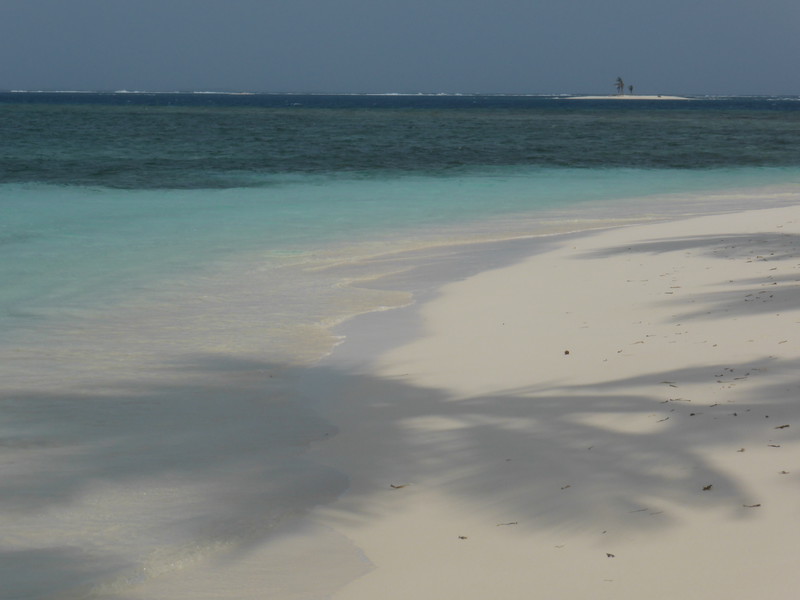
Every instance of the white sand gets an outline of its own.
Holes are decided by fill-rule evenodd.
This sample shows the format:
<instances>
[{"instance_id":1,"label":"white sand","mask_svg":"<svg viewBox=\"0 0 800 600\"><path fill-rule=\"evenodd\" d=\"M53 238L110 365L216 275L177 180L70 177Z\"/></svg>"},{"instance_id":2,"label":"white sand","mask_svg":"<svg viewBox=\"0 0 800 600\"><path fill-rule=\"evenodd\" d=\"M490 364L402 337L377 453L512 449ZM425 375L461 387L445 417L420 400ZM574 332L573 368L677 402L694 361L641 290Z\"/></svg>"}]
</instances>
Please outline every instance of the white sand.
<instances>
[{"instance_id":1,"label":"white sand","mask_svg":"<svg viewBox=\"0 0 800 600\"><path fill-rule=\"evenodd\" d=\"M800 588L800 378L800 210L799 206L630 227L559 239L554 248L508 267L489 271L443 287L441 294L414 310L386 312L351 334L343 352L324 365L315 387L340 434L311 453L351 476L351 489L335 503L313 511L313 519L353 541L374 568L332 595L336 600L461 599L790 599ZM404 333L405 343L371 357L378 340ZM303 567L313 574L314 557Z\"/></svg>"}]
</instances>

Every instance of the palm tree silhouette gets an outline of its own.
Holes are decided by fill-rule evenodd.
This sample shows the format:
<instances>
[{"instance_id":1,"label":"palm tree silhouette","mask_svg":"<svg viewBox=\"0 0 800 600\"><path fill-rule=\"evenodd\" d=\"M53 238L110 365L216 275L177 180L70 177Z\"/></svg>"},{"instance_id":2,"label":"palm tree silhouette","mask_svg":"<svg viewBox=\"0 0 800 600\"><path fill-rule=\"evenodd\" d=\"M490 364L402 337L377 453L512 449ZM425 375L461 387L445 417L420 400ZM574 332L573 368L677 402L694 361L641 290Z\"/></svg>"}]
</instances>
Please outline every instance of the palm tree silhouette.
<instances>
[{"instance_id":1,"label":"palm tree silhouette","mask_svg":"<svg viewBox=\"0 0 800 600\"><path fill-rule=\"evenodd\" d=\"M617 92L620 96L624 93L624 89L625 85L623 79L619 76L616 80L616 84Z\"/></svg>"}]
</instances>

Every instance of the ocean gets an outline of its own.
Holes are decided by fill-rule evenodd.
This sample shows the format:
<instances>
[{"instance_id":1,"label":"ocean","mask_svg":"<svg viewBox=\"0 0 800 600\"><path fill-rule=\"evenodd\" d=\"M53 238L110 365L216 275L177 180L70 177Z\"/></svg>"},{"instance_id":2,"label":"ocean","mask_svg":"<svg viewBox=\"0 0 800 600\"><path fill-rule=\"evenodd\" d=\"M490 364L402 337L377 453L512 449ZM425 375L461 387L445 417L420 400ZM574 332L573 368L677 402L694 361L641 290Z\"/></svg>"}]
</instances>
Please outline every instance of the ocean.
<instances>
[{"instance_id":1,"label":"ocean","mask_svg":"<svg viewBox=\"0 0 800 600\"><path fill-rule=\"evenodd\" d=\"M240 583L227 597L318 598L282 567L266 572L285 593L260 597L243 565L289 521L346 491L347 478L304 457L305 449L337 433L295 389L298 374L343 343L341 324L361 314L412 304L423 282L412 283L414 268L438 260L445 275L459 248L681 216L797 203L800 180L800 97L700 97L687 100L572 100L559 96L0 92L0 406L0 577L6 598L198 598L190 583L202 570ZM408 286L381 286L382 277L408 272Z\"/></svg>"}]
</instances>

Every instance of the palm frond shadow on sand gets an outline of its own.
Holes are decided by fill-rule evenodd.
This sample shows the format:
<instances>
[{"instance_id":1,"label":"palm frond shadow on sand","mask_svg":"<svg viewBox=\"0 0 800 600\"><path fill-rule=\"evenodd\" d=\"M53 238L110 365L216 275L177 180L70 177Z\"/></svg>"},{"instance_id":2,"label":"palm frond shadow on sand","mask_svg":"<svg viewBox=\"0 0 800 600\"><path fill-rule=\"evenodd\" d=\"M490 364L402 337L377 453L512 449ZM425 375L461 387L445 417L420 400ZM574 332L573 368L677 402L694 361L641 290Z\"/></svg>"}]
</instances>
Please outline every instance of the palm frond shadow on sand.
<instances>
[{"instance_id":1,"label":"palm frond shadow on sand","mask_svg":"<svg viewBox=\"0 0 800 600\"><path fill-rule=\"evenodd\" d=\"M458 502L490 507L528 528L635 528L656 529L669 526L673 518L667 507L679 505L726 512L745 519L742 505L755 502L754 492L708 458L708 451L723 445L732 456L743 447L764 447L777 435L786 442L796 439L794 430L774 431L777 421L799 416L782 387L774 393L765 385L750 404L708 406L701 403L665 402L661 393L625 392L626 388L641 390L643 381L658 391L663 380L689 382L708 377L712 369L655 372L627 381L610 381L595 385L550 389L545 386L480 397L453 400L438 390L413 388L403 384L334 373L324 374L330 402L354 402L356 398L368 398L352 408L360 413L358 437L374 444L355 457L357 470L367 482L338 501L339 517L350 522L380 517L380 502L373 501L396 483L422 485ZM795 364L773 364L770 370L791 372ZM644 516L659 514L657 519L632 519L630 514L642 512ZM702 488L713 485L713 495Z\"/></svg>"},{"instance_id":2,"label":"palm frond shadow on sand","mask_svg":"<svg viewBox=\"0 0 800 600\"><path fill-rule=\"evenodd\" d=\"M703 306L703 310L685 312L677 316L684 319L699 318L720 319L762 313L777 313L793 309L800 305L800 267L797 263L796 250L800 242L796 234L767 232L763 233L692 236L654 240L604 249L584 254L582 258L599 259L613 256L643 254L655 255L676 252L711 257L721 261L734 261L751 268L747 271L753 276L741 277L718 284L716 291L694 294L693 299Z\"/></svg>"},{"instance_id":3,"label":"palm frond shadow on sand","mask_svg":"<svg viewBox=\"0 0 800 600\"><path fill-rule=\"evenodd\" d=\"M340 409L357 415L358 431L339 432L279 385L276 389L269 374L284 372L284 366L212 356L194 357L170 368L187 381L167 388L163 383L121 382L113 393L3 395L0 400L8 420L1 442L31 469L8 471L0 484L0 512L4 518L35 519L78 506L104 485L127 490L159 479L198 495L181 497L187 509L174 511L175 498L141 498L137 510L168 515L159 525L179 539L226 541L228 557L266 542L276 522L336 499L329 514L353 524L382 518L392 484L430 490L453 502L486 510L500 520L519 522L519 530L570 529L663 529L675 522L669 507L679 505L749 517L741 505L764 501L731 474L708 460L706 451L723 445L732 454L741 446L765 446L770 439L795 440L797 428L775 431L773 426L800 416L786 389L798 390L800 379L790 375L799 366L791 362L771 364L772 372L784 376L780 384L752 384L753 403L710 408L666 403L657 391L665 380L690 383L709 376L707 369L657 372L628 380L600 382L594 385L550 388L546 385L460 399L438 390L322 366L303 371L304 390L314 392L316 408L335 418ZM116 570L125 559L111 555L92 557L75 545L73 550L46 548L5 552L5 565L48 564L54 577L67 581L89 579ZM325 466L326 455L349 445L347 465ZM643 392L643 383L652 384L653 393ZM634 429L616 426L635 421ZM713 494L702 490L713 483Z\"/></svg>"}]
</instances>

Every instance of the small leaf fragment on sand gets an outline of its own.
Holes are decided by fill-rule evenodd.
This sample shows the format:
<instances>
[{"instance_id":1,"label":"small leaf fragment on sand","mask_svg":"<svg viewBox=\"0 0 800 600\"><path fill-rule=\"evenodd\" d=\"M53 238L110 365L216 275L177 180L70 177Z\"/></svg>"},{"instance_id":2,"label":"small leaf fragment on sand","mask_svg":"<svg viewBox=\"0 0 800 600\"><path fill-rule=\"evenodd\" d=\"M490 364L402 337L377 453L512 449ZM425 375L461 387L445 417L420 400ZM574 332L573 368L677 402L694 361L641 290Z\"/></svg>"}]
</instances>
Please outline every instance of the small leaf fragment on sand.
<instances>
[{"instance_id":1,"label":"small leaf fragment on sand","mask_svg":"<svg viewBox=\"0 0 800 600\"><path fill-rule=\"evenodd\" d=\"M702 488L704 492L712 489L713 485L712 484L708 484L710 485L707 485Z\"/></svg>"},{"instance_id":2,"label":"small leaf fragment on sand","mask_svg":"<svg viewBox=\"0 0 800 600\"><path fill-rule=\"evenodd\" d=\"M750 508L761 507L761 506L760 502L759 504L748 505L744 504L743 503L743 507Z\"/></svg>"},{"instance_id":3,"label":"small leaf fragment on sand","mask_svg":"<svg viewBox=\"0 0 800 600\"><path fill-rule=\"evenodd\" d=\"M614 554L610 553L606 553L606 556L609 558L614 558L615 556Z\"/></svg>"},{"instance_id":4,"label":"small leaf fragment on sand","mask_svg":"<svg viewBox=\"0 0 800 600\"><path fill-rule=\"evenodd\" d=\"M463 540L469 539L467 537L467 536L460 535L459 534L458 539Z\"/></svg>"},{"instance_id":5,"label":"small leaf fragment on sand","mask_svg":"<svg viewBox=\"0 0 800 600\"><path fill-rule=\"evenodd\" d=\"M410 484L399 484L401 485L390 484L390 487L393 489L401 489L408 486Z\"/></svg>"},{"instance_id":6,"label":"small leaf fragment on sand","mask_svg":"<svg viewBox=\"0 0 800 600\"><path fill-rule=\"evenodd\" d=\"M788 424L784 424L786 425L777 426L773 429L784 429L790 427L790 425Z\"/></svg>"},{"instance_id":7,"label":"small leaf fragment on sand","mask_svg":"<svg viewBox=\"0 0 800 600\"><path fill-rule=\"evenodd\" d=\"M515 521L515 522L498 523L496 526L507 526L516 525L519 523Z\"/></svg>"}]
</instances>

